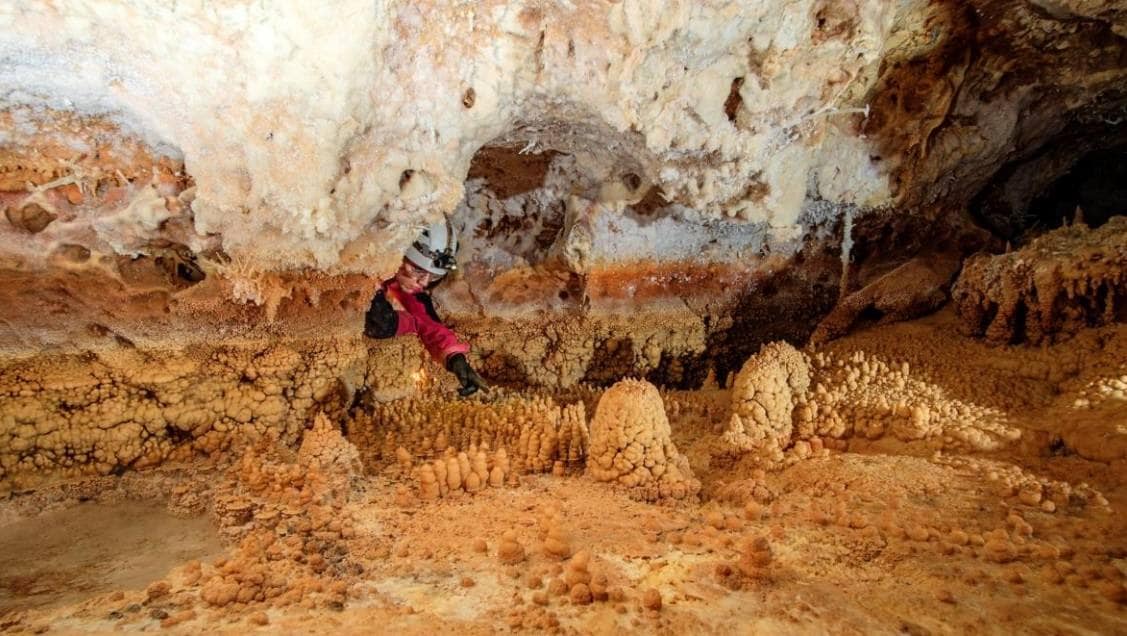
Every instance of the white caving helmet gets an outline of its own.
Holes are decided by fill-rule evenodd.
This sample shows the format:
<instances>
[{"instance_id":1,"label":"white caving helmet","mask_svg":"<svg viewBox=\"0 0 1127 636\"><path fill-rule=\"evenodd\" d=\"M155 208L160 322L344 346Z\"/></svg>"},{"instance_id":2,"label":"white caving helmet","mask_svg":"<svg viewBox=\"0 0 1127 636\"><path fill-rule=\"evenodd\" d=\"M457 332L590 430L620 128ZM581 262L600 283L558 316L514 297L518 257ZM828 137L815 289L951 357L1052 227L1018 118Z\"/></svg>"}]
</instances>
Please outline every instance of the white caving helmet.
<instances>
[{"instance_id":1,"label":"white caving helmet","mask_svg":"<svg viewBox=\"0 0 1127 636\"><path fill-rule=\"evenodd\" d=\"M442 277L449 272L457 269L455 254L457 250L457 236L447 220L443 220L432 225L423 232L405 252L405 257L415 265L438 277Z\"/></svg>"}]
</instances>

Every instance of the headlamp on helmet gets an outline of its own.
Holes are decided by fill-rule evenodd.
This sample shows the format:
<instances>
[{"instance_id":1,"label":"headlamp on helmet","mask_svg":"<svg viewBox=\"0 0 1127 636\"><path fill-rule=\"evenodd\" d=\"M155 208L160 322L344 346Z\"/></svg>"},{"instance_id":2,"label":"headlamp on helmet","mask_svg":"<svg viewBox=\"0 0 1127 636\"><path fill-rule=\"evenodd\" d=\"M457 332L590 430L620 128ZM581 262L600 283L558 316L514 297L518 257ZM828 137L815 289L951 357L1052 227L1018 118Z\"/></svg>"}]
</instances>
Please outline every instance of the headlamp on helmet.
<instances>
[{"instance_id":1,"label":"headlamp on helmet","mask_svg":"<svg viewBox=\"0 0 1127 636\"><path fill-rule=\"evenodd\" d=\"M457 250L457 237L448 223L444 221L433 225L423 232L419 237L407 250L405 256L412 263L438 277L443 276L449 272L457 269L455 254Z\"/></svg>"}]
</instances>

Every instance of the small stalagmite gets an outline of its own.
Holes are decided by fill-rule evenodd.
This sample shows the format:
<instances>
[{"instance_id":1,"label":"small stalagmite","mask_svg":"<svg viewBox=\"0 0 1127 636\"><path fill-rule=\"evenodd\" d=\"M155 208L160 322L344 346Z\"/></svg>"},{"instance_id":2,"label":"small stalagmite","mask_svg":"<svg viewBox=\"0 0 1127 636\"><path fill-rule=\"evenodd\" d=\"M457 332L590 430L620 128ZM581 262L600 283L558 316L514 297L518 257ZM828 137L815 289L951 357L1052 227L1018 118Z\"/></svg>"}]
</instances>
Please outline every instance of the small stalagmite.
<instances>
[{"instance_id":1,"label":"small stalagmite","mask_svg":"<svg viewBox=\"0 0 1127 636\"><path fill-rule=\"evenodd\" d=\"M460 463L456 457L447 457L446 462L446 481L449 491L454 492L462 489L463 481Z\"/></svg>"},{"instance_id":2,"label":"small stalagmite","mask_svg":"<svg viewBox=\"0 0 1127 636\"><path fill-rule=\"evenodd\" d=\"M525 552L523 547L517 540L515 532L511 530L506 530L502 535L501 539L498 545L498 558L503 564L511 565L525 561Z\"/></svg>"},{"instance_id":3,"label":"small stalagmite","mask_svg":"<svg viewBox=\"0 0 1127 636\"><path fill-rule=\"evenodd\" d=\"M405 474L409 474L412 468L413 460L411 453L401 446L396 449L396 459L401 471Z\"/></svg>"},{"instance_id":4,"label":"small stalagmite","mask_svg":"<svg viewBox=\"0 0 1127 636\"><path fill-rule=\"evenodd\" d=\"M562 526L562 521L558 516L554 516L548 523L547 535L544 541L543 547L545 555L559 559L566 559L571 555L572 551L569 536Z\"/></svg>"}]
</instances>

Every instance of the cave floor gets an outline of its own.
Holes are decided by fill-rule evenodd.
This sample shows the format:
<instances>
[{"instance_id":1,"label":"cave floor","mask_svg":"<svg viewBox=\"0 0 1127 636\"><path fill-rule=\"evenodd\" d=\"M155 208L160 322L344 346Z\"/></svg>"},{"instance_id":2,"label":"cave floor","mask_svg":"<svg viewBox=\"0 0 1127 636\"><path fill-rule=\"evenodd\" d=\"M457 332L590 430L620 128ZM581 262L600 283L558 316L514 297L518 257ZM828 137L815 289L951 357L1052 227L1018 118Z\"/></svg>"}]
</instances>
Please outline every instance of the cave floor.
<instances>
[{"instance_id":1,"label":"cave floor","mask_svg":"<svg viewBox=\"0 0 1127 636\"><path fill-rule=\"evenodd\" d=\"M168 570L190 559L215 558L223 554L223 546L209 520L201 517L183 518L172 515L162 506L132 502L115 503L84 503L55 510L0 526L0 614L26 609L49 609L66 606L100 594L146 586L165 575Z\"/></svg>"},{"instance_id":2,"label":"cave floor","mask_svg":"<svg viewBox=\"0 0 1127 636\"><path fill-rule=\"evenodd\" d=\"M318 604L312 597L221 603L205 601L201 581L225 565L208 520L169 503L179 520L151 508L172 493L196 492L195 512L211 510L209 488L223 476L222 461L186 465L47 487L0 504L0 629L11 632L164 631L242 633L254 629L293 633L561 631L567 633L1127 633L1127 497L1124 447L1127 442L1127 325L1093 330L1054 346L994 348L956 335L950 315L940 314L920 321L871 328L827 345L827 352L909 362L936 410L948 399L1002 413L1022 438L1000 449L955 452L943 440L854 437L774 471L714 462L709 450L725 424L729 395L722 389L663 392L675 440L702 482L701 502L645 503L577 472L527 475L514 484L422 502L409 494L414 485L393 462L367 463L342 510L354 520L345 542L350 568L334 576L348 584L345 602ZM544 549L553 514L560 518L571 552L589 554L588 571L610 593L573 600L561 583L577 569ZM509 530L525 552L525 559L502 564L498 547ZM770 555L749 566L748 543L765 538Z\"/></svg>"}]
</instances>

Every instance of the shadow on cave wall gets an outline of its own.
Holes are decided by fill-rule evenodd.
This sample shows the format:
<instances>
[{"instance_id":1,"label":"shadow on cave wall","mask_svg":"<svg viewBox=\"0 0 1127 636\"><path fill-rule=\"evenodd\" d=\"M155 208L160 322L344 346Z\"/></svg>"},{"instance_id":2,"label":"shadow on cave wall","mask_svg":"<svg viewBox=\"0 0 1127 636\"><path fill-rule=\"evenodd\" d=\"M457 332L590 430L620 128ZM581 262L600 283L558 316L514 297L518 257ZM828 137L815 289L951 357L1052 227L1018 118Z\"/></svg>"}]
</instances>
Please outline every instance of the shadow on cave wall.
<instances>
[{"instance_id":1,"label":"shadow on cave wall","mask_svg":"<svg viewBox=\"0 0 1127 636\"><path fill-rule=\"evenodd\" d=\"M623 378L631 376L635 371L636 358L631 337L612 337L603 341L596 346L591 361L581 382L604 386L608 386Z\"/></svg>"}]
</instances>

